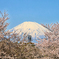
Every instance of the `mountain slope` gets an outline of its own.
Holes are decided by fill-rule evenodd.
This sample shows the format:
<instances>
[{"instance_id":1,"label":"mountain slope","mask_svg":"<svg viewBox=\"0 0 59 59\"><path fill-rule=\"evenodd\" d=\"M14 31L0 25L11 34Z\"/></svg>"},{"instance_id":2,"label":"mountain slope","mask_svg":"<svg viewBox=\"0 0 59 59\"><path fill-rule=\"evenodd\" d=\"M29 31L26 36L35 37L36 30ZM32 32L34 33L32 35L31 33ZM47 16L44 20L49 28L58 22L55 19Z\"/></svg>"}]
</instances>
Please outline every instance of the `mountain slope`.
<instances>
[{"instance_id":1,"label":"mountain slope","mask_svg":"<svg viewBox=\"0 0 59 59\"><path fill-rule=\"evenodd\" d=\"M48 29L39 24L35 22L23 22L23 23L11 29L11 30L15 31L13 30L18 30L15 32L19 33L21 30L21 33L26 33L32 36L33 38L38 37L42 35L44 35L45 30L46 31L50 31Z\"/></svg>"}]
</instances>

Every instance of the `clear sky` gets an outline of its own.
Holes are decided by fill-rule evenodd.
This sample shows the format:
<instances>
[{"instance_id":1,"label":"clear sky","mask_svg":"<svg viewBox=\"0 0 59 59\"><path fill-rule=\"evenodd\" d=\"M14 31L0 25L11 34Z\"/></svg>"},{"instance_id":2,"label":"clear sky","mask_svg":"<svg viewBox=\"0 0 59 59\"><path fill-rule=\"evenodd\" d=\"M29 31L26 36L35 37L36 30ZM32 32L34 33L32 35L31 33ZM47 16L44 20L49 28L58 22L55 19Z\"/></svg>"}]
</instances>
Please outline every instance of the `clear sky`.
<instances>
[{"instance_id":1,"label":"clear sky","mask_svg":"<svg viewBox=\"0 0 59 59\"><path fill-rule=\"evenodd\" d=\"M0 11L4 12L2 11L6 10L9 15L9 18L11 18L7 21L11 24L8 26L8 29L10 29L26 21L29 21L36 22L40 24L42 23L43 24L49 24L58 22L59 24L59 0L0 0Z\"/></svg>"}]
</instances>

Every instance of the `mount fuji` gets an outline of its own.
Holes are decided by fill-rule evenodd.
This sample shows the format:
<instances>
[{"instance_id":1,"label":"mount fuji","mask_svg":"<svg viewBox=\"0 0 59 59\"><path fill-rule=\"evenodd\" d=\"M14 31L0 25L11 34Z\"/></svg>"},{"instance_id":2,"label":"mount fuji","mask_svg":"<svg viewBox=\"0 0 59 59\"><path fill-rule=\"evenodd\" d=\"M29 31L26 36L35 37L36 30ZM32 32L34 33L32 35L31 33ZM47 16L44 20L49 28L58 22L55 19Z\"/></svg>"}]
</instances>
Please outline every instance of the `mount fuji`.
<instances>
[{"instance_id":1,"label":"mount fuji","mask_svg":"<svg viewBox=\"0 0 59 59\"><path fill-rule=\"evenodd\" d=\"M19 34L26 33L28 33L26 34L33 36L31 37L36 39L38 37L45 35L44 32L47 31L49 32L49 30L41 25L35 22L33 22L27 21L29 22L24 22L21 24L20 24L17 26L11 29L12 30L14 31L17 30L16 33L22 32Z\"/></svg>"}]
</instances>

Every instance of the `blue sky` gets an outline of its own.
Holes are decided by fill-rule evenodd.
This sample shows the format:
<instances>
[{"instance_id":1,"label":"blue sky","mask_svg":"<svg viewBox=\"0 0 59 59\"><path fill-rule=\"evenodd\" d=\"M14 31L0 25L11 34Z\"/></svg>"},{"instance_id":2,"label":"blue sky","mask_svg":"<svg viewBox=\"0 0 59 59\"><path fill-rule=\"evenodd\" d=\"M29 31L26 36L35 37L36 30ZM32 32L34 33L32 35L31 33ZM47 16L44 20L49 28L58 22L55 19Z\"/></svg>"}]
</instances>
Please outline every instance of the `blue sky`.
<instances>
[{"instance_id":1,"label":"blue sky","mask_svg":"<svg viewBox=\"0 0 59 59\"><path fill-rule=\"evenodd\" d=\"M49 24L59 22L59 0L0 0L0 11L4 12L5 9L9 15L8 17L11 18L7 21L11 24L8 26L8 29L10 29L26 21L30 21L39 23L39 24L43 23L41 24Z\"/></svg>"}]
</instances>

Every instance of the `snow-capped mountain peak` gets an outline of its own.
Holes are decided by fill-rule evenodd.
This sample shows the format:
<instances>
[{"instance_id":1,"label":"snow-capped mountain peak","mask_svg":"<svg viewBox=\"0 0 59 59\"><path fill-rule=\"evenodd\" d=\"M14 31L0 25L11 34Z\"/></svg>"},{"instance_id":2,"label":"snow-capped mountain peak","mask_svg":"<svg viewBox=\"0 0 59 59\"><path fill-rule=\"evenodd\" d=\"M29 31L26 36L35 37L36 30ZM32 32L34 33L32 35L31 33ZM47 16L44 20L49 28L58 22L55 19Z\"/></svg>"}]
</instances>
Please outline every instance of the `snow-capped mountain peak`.
<instances>
[{"instance_id":1,"label":"snow-capped mountain peak","mask_svg":"<svg viewBox=\"0 0 59 59\"><path fill-rule=\"evenodd\" d=\"M33 38L38 37L42 35L44 35L44 31L50 31L48 29L39 24L35 22L23 22L23 23L11 29L11 30L15 31L13 30L17 30L17 33L21 31L21 33L26 33L32 36Z\"/></svg>"}]
</instances>

